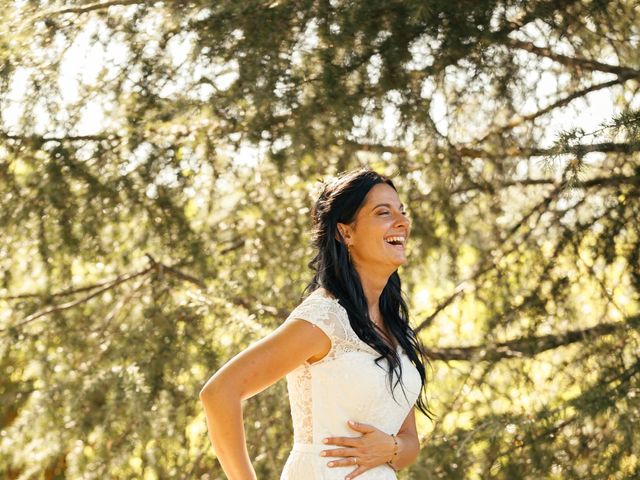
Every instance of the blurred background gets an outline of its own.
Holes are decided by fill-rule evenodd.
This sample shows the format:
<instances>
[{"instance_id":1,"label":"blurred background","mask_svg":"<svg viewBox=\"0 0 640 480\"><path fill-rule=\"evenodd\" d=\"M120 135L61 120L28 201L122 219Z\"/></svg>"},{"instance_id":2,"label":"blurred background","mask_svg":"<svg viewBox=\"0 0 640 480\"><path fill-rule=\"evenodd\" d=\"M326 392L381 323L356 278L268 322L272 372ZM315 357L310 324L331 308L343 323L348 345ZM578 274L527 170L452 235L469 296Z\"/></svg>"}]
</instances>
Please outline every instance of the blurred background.
<instances>
[{"instance_id":1,"label":"blurred background","mask_svg":"<svg viewBox=\"0 0 640 480\"><path fill-rule=\"evenodd\" d=\"M285 321L311 277L310 210L323 181L345 170L365 166L392 176L413 223L407 262L400 270L413 324L430 355L427 392L435 421L417 415L422 448L418 462L398 474L400 479L640 479L640 6L633 0L260 1L6 0L0 10L0 477L4 479L225 479L211 447L198 394L205 381L226 361ZM277 479L293 441L285 379L243 403L248 447L259 479Z\"/></svg>"}]
</instances>

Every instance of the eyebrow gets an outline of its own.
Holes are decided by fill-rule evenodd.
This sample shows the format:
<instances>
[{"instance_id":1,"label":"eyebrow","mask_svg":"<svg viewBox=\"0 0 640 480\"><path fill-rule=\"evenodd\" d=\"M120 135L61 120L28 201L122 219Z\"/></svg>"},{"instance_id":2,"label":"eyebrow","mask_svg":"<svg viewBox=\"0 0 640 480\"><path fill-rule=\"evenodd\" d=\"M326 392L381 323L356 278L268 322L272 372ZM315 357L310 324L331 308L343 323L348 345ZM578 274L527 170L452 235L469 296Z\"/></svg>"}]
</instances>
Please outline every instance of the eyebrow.
<instances>
[{"instance_id":1,"label":"eyebrow","mask_svg":"<svg viewBox=\"0 0 640 480\"><path fill-rule=\"evenodd\" d=\"M372 208L372 210L374 210L379 207L384 206L385 206L391 209L392 205L388 203L381 203L383 204L379 204ZM404 204L400 203L400 209L404 210Z\"/></svg>"}]
</instances>

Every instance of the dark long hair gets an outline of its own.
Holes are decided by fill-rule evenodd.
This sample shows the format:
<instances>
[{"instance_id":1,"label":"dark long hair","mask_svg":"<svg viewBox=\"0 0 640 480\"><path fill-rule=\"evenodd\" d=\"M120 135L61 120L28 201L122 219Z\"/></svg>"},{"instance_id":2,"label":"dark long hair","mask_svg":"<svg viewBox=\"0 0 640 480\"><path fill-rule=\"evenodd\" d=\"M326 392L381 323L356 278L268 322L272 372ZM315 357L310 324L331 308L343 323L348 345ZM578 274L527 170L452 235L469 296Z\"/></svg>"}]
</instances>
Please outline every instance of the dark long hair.
<instances>
[{"instance_id":1,"label":"dark long hair","mask_svg":"<svg viewBox=\"0 0 640 480\"><path fill-rule=\"evenodd\" d=\"M344 243L336 240L337 227L337 223L351 223L355 218L371 188L378 183L386 183L397 191L390 178L369 169L363 168L338 175L332 182L326 183L312 210L313 233L312 244L317 251L315 257L307 264L315 273L312 280L304 290L310 293L322 286L332 294L347 311L351 326L359 338L381 355L375 359L376 364L385 357L389 363L388 375L392 396L394 391L393 380L393 373L397 372L396 386L399 380L404 391L402 380L402 367L398 353L388 346L374 327L368 311L366 299L358 273L348 259L348 253ZM428 359L415 333L409 324L408 308L404 299L399 275L396 270L390 277L380 296L379 307L386 326L389 331L402 347L419 372L422 384L421 393L416 402L418 408L428 419L433 419L433 414L428 407L425 393L426 375L423 359L429 365Z\"/></svg>"}]
</instances>

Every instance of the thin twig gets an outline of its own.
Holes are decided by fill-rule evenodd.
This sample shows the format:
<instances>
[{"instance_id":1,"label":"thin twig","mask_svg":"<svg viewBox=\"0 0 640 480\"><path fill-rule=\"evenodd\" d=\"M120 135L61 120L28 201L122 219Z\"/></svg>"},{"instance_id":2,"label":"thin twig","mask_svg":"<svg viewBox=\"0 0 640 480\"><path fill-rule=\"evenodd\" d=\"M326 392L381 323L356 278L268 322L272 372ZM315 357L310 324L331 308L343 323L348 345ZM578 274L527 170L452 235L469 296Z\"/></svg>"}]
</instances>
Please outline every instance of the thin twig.
<instances>
[{"instance_id":1,"label":"thin twig","mask_svg":"<svg viewBox=\"0 0 640 480\"><path fill-rule=\"evenodd\" d=\"M12 328L18 328L23 326L51 313L67 310L85 302L123 283L148 273L153 270L159 270L196 285L203 290L207 291L206 284L202 280L180 271L173 266L168 266L156 261L150 254L145 254L150 262L150 266L140 271L122 275L111 281L85 287L75 290L74 292L90 290L100 287L92 293L81 298L65 303L52 306L31 314L20 322L12 326L0 329L0 333L5 332ZM69 295L68 291L50 295L51 296ZM21 297L26 297L26 294Z\"/></svg>"},{"instance_id":2,"label":"thin twig","mask_svg":"<svg viewBox=\"0 0 640 480\"><path fill-rule=\"evenodd\" d=\"M145 274L156 267L152 265L141 271L120 276L115 280L107 284L103 287L93 293L76 300L61 304L55 305L30 315L20 322L19 322L11 327L0 329L0 332L5 332L12 328L19 328L44 316L56 312L67 310L87 301L119 285L132 279Z\"/></svg>"},{"instance_id":3,"label":"thin twig","mask_svg":"<svg viewBox=\"0 0 640 480\"><path fill-rule=\"evenodd\" d=\"M113 6L125 6L139 4L146 4L147 2L136 0L110 0L112 1L97 2L79 7L70 7L57 10L46 11L35 18L36 20L51 16L71 13L76 14L81 14L96 10L107 9Z\"/></svg>"},{"instance_id":4,"label":"thin twig","mask_svg":"<svg viewBox=\"0 0 640 480\"><path fill-rule=\"evenodd\" d=\"M499 135L520 125L525 122L529 122L545 114L558 108L566 106L574 100L583 97L592 92L613 86L624 82L630 78L629 76L621 76L611 81L593 85L575 92L533 113L526 115L517 115L506 124L490 131L481 138L475 141L477 143L482 143L493 135Z\"/></svg>"},{"instance_id":5,"label":"thin twig","mask_svg":"<svg viewBox=\"0 0 640 480\"><path fill-rule=\"evenodd\" d=\"M628 67L607 64L593 60L577 57L573 57L557 53L546 47L539 47L532 43L511 38L507 38L504 43L509 46L527 51L536 55L546 57L566 66L595 71L600 71L630 78L640 78L640 70Z\"/></svg>"}]
</instances>

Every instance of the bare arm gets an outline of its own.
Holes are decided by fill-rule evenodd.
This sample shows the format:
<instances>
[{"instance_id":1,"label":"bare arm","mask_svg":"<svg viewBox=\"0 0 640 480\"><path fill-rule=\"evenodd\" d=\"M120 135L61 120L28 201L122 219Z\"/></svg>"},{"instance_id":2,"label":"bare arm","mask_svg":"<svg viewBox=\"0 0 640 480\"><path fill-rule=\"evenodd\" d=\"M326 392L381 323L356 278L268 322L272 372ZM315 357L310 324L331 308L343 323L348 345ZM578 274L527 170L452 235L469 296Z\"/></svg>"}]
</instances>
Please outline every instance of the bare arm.
<instances>
[{"instance_id":1,"label":"bare arm","mask_svg":"<svg viewBox=\"0 0 640 480\"><path fill-rule=\"evenodd\" d=\"M221 465L229 480L255 480L256 476L250 461L246 445L241 402L263 391L308 359L317 360L327 354L331 346L331 341L320 329L308 322L300 319L295 319L281 325L271 333L231 359L210 378L200 392L200 399L204 407L209 437Z\"/></svg>"},{"instance_id":2,"label":"bare arm","mask_svg":"<svg viewBox=\"0 0 640 480\"><path fill-rule=\"evenodd\" d=\"M420 452L420 448L415 417L415 408L412 408L401 426L396 438L398 445L398 453L392 461L392 464L397 471L412 464L417 458Z\"/></svg>"}]
</instances>

